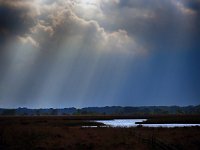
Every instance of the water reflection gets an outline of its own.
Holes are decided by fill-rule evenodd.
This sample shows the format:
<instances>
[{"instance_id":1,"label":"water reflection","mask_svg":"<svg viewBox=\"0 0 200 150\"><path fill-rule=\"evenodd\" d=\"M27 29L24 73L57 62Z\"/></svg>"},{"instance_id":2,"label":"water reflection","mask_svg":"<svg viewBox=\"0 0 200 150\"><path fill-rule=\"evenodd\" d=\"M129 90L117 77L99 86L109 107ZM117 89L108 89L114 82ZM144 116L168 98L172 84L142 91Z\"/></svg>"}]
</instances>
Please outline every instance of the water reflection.
<instances>
[{"instance_id":1,"label":"water reflection","mask_svg":"<svg viewBox=\"0 0 200 150\"><path fill-rule=\"evenodd\" d=\"M115 127L135 127L139 125L141 125L145 127L169 127L167 128L174 127L187 127L196 126L200 126L200 124L142 124L142 122L148 120L146 119L115 119L113 120L98 120L94 122L97 122L102 123L106 125L106 126ZM140 124L136 124L136 122L138 123Z\"/></svg>"},{"instance_id":2,"label":"water reflection","mask_svg":"<svg viewBox=\"0 0 200 150\"><path fill-rule=\"evenodd\" d=\"M115 127L133 127L139 125L135 123L138 122L142 122L147 120L145 119L115 119L113 120L99 120L94 122L97 122L102 123L108 126Z\"/></svg>"}]
</instances>

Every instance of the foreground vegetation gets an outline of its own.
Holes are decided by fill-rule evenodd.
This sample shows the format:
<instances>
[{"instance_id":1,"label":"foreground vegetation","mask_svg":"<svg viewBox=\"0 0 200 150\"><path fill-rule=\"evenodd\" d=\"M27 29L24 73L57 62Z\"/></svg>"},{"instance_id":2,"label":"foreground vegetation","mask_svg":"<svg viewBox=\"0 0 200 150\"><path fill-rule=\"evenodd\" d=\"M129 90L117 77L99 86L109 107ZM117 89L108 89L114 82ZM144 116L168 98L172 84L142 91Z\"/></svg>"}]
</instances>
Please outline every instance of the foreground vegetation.
<instances>
[{"instance_id":1,"label":"foreground vegetation","mask_svg":"<svg viewBox=\"0 0 200 150\"><path fill-rule=\"evenodd\" d=\"M31 149L66 149L70 150L77 149L84 149L88 150L93 149L101 150L106 149L121 149L119 150L127 149L125 150L134 149L142 150L155 149L170 149L185 150L189 149L198 150L200 149L200 127L170 128L146 128L142 127L128 128L104 128L100 127L94 128L81 128L82 125L92 126L94 125L101 126L102 124L86 121L90 119L95 119L95 116L63 117L64 116L56 117L52 117L46 116L44 117L0 117L0 150L9 149L18 149L22 150ZM98 116L97 119L103 119L103 116ZM107 116L107 120L108 118L112 119L113 116Z\"/></svg>"}]
</instances>

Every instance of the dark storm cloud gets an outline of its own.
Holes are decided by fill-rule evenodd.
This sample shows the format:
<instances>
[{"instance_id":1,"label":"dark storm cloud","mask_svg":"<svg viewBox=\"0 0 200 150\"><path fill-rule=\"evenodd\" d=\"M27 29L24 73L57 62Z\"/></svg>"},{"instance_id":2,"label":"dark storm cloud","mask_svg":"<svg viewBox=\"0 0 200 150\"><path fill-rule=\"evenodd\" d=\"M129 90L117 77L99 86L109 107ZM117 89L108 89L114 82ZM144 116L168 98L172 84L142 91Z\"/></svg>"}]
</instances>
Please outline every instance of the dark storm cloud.
<instances>
[{"instance_id":1,"label":"dark storm cloud","mask_svg":"<svg viewBox=\"0 0 200 150\"><path fill-rule=\"evenodd\" d=\"M1 0L0 3L0 31L2 40L8 39L10 37L15 36L22 35L28 32L29 28L33 26L34 24L34 15L35 15L32 9L31 5L32 4L27 1L21 0L9 0L5 1ZM6 39L3 39L4 38Z\"/></svg>"},{"instance_id":2,"label":"dark storm cloud","mask_svg":"<svg viewBox=\"0 0 200 150\"><path fill-rule=\"evenodd\" d=\"M166 0L158 1L152 0L148 1L144 0L120 0L119 3L115 4L110 8L106 4L101 7L106 11L102 11L105 15L106 19L100 23L104 28L110 30L123 29L127 31L129 35L133 36L136 40L136 41L142 45L146 45L148 49L165 49L165 47L170 46L170 49L183 49L191 46L194 44L193 41L197 37L195 35L199 34L199 12L198 14L199 1L171 0ZM113 20L109 20L110 17Z\"/></svg>"}]
</instances>

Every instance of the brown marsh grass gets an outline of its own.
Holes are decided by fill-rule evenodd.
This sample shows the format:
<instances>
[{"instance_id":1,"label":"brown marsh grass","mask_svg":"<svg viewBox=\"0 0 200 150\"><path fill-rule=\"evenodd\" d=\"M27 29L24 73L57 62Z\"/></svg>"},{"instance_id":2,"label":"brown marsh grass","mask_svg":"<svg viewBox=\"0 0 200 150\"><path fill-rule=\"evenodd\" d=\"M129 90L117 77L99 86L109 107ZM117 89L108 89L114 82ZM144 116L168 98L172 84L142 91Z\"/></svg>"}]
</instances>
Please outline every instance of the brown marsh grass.
<instances>
[{"instance_id":1,"label":"brown marsh grass","mask_svg":"<svg viewBox=\"0 0 200 150\"><path fill-rule=\"evenodd\" d=\"M9 149L11 150L16 149L24 150L31 149L59 149L74 150L78 149L83 150L90 150L94 149L101 150L114 150L112 149L121 150L140 150L157 149L150 144L145 143L139 139L138 140L138 135L145 138L149 138L154 137L162 140L167 144L173 145L176 149L180 149L187 150L187 149L198 150L200 149L200 127L174 128L146 128L142 127L128 128L104 128L100 127L94 128L82 128L81 125L95 125L87 122L89 118L83 119L84 117L80 118L82 119L72 118L70 119L66 117L54 117L47 116L43 117L0 117L0 150ZM94 124L99 125L101 124Z\"/></svg>"}]
</instances>

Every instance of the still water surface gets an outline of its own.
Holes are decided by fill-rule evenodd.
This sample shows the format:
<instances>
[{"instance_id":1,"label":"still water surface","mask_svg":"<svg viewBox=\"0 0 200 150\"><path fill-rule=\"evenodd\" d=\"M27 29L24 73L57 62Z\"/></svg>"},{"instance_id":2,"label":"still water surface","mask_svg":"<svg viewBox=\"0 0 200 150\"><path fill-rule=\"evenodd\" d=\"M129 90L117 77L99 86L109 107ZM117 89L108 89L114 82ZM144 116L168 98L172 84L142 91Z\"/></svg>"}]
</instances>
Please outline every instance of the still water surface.
<instances>
[{"instance_id":1,"label":"still water surface","mask_svg":"<svg viewBox=\"0 0 200 150\"><path fill-rule=\"evenodd\" d=\"M106 125L106 126L117 127L135 127L139 125L141 125L145 127L187 127L196 126L200 126L200 124L142 124L143 121L146 121L146 119L116 119L112 120L98 120L94 122L97 122L102 123ZM138 122L141 124L136 124L136 122Z\"/></svg>"}]
</instances>

